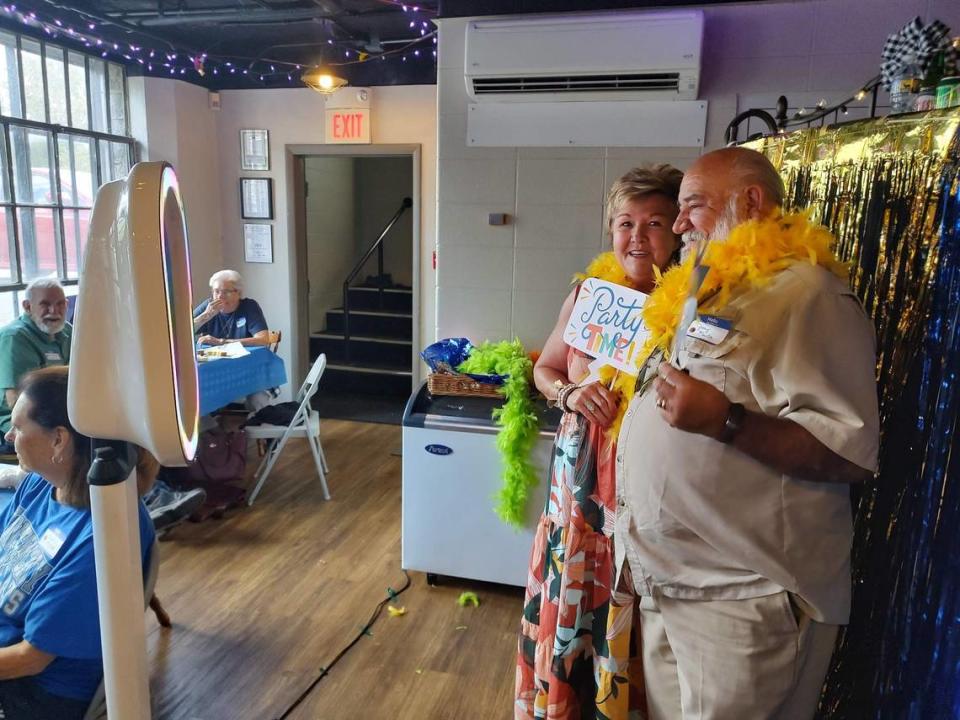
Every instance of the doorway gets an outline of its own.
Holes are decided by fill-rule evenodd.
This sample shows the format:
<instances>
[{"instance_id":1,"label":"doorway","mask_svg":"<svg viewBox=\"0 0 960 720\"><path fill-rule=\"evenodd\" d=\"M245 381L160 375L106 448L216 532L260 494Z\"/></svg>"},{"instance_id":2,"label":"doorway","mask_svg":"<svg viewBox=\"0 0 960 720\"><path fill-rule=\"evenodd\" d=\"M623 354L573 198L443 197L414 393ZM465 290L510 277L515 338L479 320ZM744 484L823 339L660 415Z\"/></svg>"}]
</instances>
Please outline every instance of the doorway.
<instances>
[{"instance_id":1,"label":"doorway","mask_svg":"<svg viewBox=\"0 0 960 720\"><path fill-rule=\"evenodd\" d=\"M419 211L417 179L417 152L378 152L376 147L323 148L321 152L305 154L298 158L302 210L298 230L300 288L298 303L303 324L309 331L306 360L311 364L321 352L327 356L327 367L315 402L321 417L399 424L413 383L414 349L418 348L417 277L419 238Z\"/></svg>"}]
</instances>

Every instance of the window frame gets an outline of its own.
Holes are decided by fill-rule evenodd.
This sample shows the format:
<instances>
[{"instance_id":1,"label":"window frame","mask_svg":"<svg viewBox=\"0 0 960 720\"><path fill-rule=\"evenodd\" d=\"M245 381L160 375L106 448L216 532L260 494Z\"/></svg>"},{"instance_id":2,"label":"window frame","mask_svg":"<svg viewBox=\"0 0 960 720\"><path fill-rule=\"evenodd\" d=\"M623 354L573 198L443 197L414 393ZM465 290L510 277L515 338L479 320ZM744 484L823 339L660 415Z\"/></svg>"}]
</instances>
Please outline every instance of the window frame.
<instances>
[{"instance_id":1,"label":"window frame","mask_svg":"<svg viewBox=\"0 0 960 720\"><path fill-rule=\"evenodd\" d=\"M76 183L72 181L73 197L65 203L62 192L60 141L63 137L70 152L70 170L76 173L76 159L71 138L86 138L92 146L90 175L94 193L108 180L103 173L103 151L110 155L110 143L126 146L128 167L132 167L136 160L136 143L129 133L130 121L128 79L123 65L72 48L67 45L3 29L5 34L16 38L17 79L19 86L19 108L8 108L12 111L20 110L20 116L5 114L6 107L0 107L0 131L6 156L6 180L9 196L0 200L0 209L9 214L11 279L0 281L0 298L26 289L20 239L21 233L20 208L51 210L55 236L56 274L63 286L78 284L79 277L68 278L65 212L72 212L74 219L79 217L77 210L88 210L92 214L93 198L89 207L80 205ZM19 199L15 181L13 128L41 131L48 134L50 150L49 162L53 176L49 184L52 203L36 203L32 197L26 202ZM40 44L40 62L45 121L27 119L24 71L21 60L24 39ZM47 78L48 46L56 48L63 54L60 59L50 58L50 62L60 62L63 66L63 90L68 125L51 123L51 94ZM71 93L71 56L83 58L87 128L75 127L73 101ZM103 86L107 131L94 130L91 71L91 60L103 62ZM122 74L124 128L114 128L109 82L111 66L116 66ZM77 257L77 276L82 258ZM79 65L74 63L75 72Z\"/></svg>"}]
</instances>

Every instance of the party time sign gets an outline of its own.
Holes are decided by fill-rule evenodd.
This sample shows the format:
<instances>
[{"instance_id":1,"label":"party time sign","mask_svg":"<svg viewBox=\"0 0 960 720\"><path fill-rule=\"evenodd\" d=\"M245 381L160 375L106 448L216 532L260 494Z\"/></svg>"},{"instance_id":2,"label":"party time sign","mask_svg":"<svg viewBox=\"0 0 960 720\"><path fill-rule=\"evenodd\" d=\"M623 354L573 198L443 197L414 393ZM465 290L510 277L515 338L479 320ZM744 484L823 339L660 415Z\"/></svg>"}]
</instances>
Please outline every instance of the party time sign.
<instances>
[{"instance_id":1,"label":"party time sign","mask_svg":"<svg viewBox=\"0 0 960 720\"><path fill-rule=\"evenodd\" d=\"M638 374L637 357L649 334L642 322L641 314L647 295L629 288L594 278L588 278L582 284L563 336L566 343L606 364L633 375Z\"/></svg>"}]
</instances>

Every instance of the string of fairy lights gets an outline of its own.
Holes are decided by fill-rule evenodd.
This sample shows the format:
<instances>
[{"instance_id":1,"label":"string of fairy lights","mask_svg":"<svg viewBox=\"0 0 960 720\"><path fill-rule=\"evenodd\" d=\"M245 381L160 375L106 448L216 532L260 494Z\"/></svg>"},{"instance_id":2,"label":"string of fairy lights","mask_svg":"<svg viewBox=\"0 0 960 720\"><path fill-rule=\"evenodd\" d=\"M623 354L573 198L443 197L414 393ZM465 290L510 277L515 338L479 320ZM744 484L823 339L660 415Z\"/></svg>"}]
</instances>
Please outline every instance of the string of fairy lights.
<instances>
[{"instance_id":1,"label":"string of fairy lights","mask_svg":"<svg viewBox=\"0 0 960 720\"><path fill-rule=\"evenodd\" d=\"M301 86L301 73L316 68L334 68L371 62L435 62L437 55L437 32L428 19L436 14L434 9L393 0L377 0L383 4L395 7L407 15L411 38L392 42L396 47L374 51L356 49L356 39L328 38L318 42L317 48L323 56L322 61L314 64L305 64L264 57L255 58L211 53L198 49L184 49L168 41L153 37L149 43L119 42L103 32L112 23L85 15L79 10L70 10L77 15L74 20L10 4L0 4L0 17L19 24L51 41L59 40L71 42L104 59L131 65L137 64L145 75L170 76L196 81L208 76L232 76L264 87ZM140 31L143 37L149 37L146 31Z\"/></svg>"}]
</instances>

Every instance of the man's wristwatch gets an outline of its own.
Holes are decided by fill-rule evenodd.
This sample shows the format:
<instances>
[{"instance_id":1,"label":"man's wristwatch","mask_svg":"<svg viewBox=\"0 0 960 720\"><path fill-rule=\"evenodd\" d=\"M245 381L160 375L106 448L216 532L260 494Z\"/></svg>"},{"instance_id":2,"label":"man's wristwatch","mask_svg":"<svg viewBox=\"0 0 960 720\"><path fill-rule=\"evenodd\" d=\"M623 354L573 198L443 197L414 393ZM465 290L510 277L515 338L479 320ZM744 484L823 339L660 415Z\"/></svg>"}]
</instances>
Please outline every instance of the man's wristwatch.
<instances>
[{"instance_id":1,"label":"man's wristwatch","mask_svg":"<svg viewBox=\"0 0 960 720\"><path fill-rule=\"evenodd\" d=\"M730 444L743 428L746 415L746 410L742 403L731 403L728 412L723 429L718 439L721 443Z\"/></svg>"}]
</instances>

